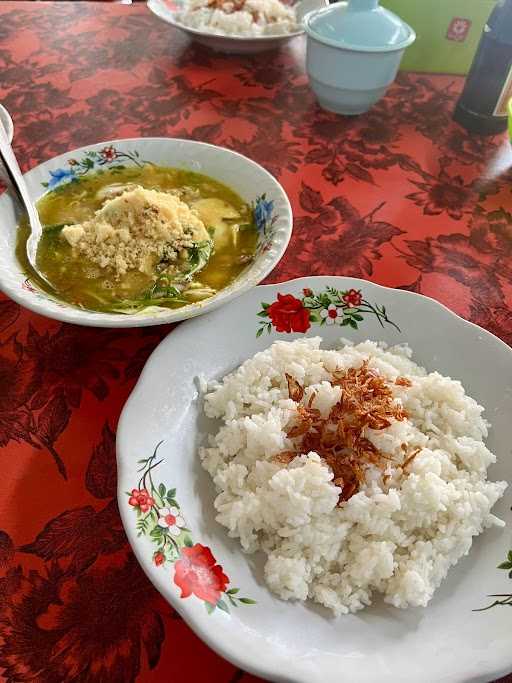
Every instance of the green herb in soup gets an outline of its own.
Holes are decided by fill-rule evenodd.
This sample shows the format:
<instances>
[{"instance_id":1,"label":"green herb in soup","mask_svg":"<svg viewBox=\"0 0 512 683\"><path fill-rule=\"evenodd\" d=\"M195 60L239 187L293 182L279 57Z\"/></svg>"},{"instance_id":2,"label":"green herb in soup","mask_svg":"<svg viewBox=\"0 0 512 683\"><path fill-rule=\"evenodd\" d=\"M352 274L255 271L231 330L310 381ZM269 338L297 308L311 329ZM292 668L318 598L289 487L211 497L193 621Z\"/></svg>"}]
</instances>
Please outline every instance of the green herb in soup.
<instances>
[{"instance_id":1,"label":"green herb in soup","mask_svg":"<svg viewBox=\"0 0 512 683\"><path fill-rule=\"evenodd\" d=\"M232 190L207 176L177 169L146 165L141 168L127 168L90 174L45 195L37 204L44 229L37 256L38 267L62 299L79 307L106 312L132 313L152 305L174 308L207 298L232 282L253 258L258 236L252 209ZM24 267L31 271L24 252L29 229L27 223L20 223L17 255ZM41 287L46 285L32 275Z\"/></svg>"}]
</instances>

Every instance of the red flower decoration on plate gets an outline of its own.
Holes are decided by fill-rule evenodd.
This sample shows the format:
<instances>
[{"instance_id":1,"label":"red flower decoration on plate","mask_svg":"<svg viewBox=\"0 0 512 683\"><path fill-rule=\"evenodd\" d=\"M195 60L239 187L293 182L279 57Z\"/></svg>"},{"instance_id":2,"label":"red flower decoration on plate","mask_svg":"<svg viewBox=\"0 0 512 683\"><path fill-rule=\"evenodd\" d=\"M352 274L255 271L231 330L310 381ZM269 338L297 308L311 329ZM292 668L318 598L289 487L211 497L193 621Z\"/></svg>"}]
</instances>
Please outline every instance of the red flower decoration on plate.
<instances>
[{"instance_id":1,"label":"red flower decoration on plate","mask_svg":"<svg viewBox=\"0 0 512 683\"><path fill-rule=\"evenodd\" d=\"M306 309L301 301L290 294L282 295L278 293L278 300L268 307L267 312L271 320L272 324L278 332L306 332L310 327L309 311Z\"/></svg>"},{"instance_id":2,"label":"red flower decoration on plate","mask_svg":"<svg viewBox=\"0 0 512 683\"><path fill-rule=\"evenodd\" d=\"M129 498L128 503L134 507L139 507L142 513L148 512L155 503L154 499L150 495L146 489L133 489Z\"/></svg>"},{"instance_id":3,"label":"red flower decoration on plate","mask_svg":"<svg viewBox=\"0 0 512 683\"><path fill-rule=\"evenodd\" d=\"M158 566L162 565L165 561L165 557L164 554L160 552L156 552L153 557L154 565Z\"/></svg>"},{"instance_id":4,"label":"red flower decoration on plate","mask_svg":"<svg viewBox=\"0 0 512 683\"><path fill-rule=\"evenodd\" d=\"M187 598L193 595L203 601L209 615L218 609L228 613L231 607L256 604L252 598L239 596L239 588L233 587L228 589L229 579L214 557L210 549L198 543L194 544L191 530L187 527L179 504L176 498L176 488L168 488L164 483L154 484L151 473L163 461L156 458L162 441L157 444L151 457L139 461L141 476L137 487L128 492L128 503L136 513L137 517L136 527L138 536L146 536L156 547L152 555L152 566L159 568L164 568L169 565L174 568L174 582L181 590L181 598Z\"/></svg>"},{"instance_id":5,"label":"red flower decoration on plate","mask_svg":"<svg viewBox=\"0 0 512 683\"><path fill-rule=\"evenodd\" d=\"M356 289L340 290L328 286L323 291L315 292L309 287L302 290L303 298L299 299L290 294L284 294L278 293L276 302L269 304L262 301L261 308L257 315L260 319L256 337L260 337L264 332L271 333L274 329L278 332L306 332L312 324L325 325L334 325L358 329L359 324L364 321L365 316L375 316L381 325L389 324L399 331L399 327L388 317L385 306L374 304L365 299L361 291Z\"/></svg>"},{"instance_id":6,"label":"red flower decoration on plate","mask_svg":"<svg viewBox=\"0 0 512 683\"><path fill-rule=\"evenodd\" d=\"M113 146L110 146L103 148L100 153L101 157L106 161L111 161L116 158L117 154L116 150Z\"/></svg>"},{"instance_id":7,"label":"red flower decoration on plate","mask_svg":"<svg viewBox=\"0 0 512 683\"><path fill-rule=\"evenodd\" d=\"M342 296L342 299L350 308L360 306L362 302L362 295L360 291L353 289L351 289Z\"/></svg>"},{"instance_id":8,"label":"red flower decoration on plate","mask_svg":"<svg viewBox=\"0 0 512 683\"><path fill-rule=\"evenodd\" d=\"M175 562L175 571L174 582L181 590L181 598L186 598L192 594L215 606L225 591L230 579L223 573L222 567L218 565L209 548L198 543L190 547L182 548L180 559Z\"/></svg>"}]
</instances>

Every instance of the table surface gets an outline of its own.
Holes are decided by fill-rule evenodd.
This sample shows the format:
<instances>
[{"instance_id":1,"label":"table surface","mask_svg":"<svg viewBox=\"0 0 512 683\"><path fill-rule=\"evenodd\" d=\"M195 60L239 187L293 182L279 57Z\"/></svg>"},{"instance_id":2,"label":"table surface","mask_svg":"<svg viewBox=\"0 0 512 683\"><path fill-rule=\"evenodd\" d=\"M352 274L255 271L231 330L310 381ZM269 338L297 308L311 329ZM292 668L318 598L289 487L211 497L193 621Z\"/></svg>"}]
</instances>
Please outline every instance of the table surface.
<instances>
[{"instance_id":1,"label":"table surface","mask_svg":"<svg viewBox=\"0 0 512 683\"><path fill-rule=\"evenodd\" d=\"M462 82L459 77L401 74L385 99L367 115L349 120L319 110L306 83L303 39L271 57L222 57L188 45L184 37L151 15L145 6L70 2L5 2L0 2L0 100L11 111L15 124L15 149L25 170L55 155L81 145L131 136L178 136L212 142L240 151L259 162L278 178L290 197L296 221L288 252L267 281L274 282L311 274L351 275L429 295L512 344L512 274L511 153L504 137L484 139L470 136L451 121L451 113ZM151 586L134 559L124 535L116 505L114 437L118 416L149 354L171 328L159 327L125 331L85 329L50 321L23 310L6 298L0 298L0 457L4 485L0 502L0 669L4 667L3 681L143 683L206 680L210 683L257 682L208 650Z\"/></svg>"}]
</instances>

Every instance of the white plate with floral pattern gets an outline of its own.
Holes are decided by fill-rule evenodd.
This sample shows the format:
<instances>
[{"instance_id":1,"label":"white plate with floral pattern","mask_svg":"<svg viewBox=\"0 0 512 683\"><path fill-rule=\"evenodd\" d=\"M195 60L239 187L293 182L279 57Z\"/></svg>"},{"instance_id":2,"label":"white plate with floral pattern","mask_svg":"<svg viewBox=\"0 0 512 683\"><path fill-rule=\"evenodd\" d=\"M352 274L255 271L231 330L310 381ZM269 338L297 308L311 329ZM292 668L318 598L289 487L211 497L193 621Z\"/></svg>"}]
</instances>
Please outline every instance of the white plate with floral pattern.
<instances>
[{"instance_id":1,"label":"white plate with floral pattern","mask_svg":"<svg viewBox=\"0 0 512 683\"><path fill-rule=\"evenodd\" d=\"M156 588L213 649L236 664L269 680L299 683L336 683L345 682L384 683L488 681L512 670L511 626L512 582L510 577L512 536L511 494L509 490L493 511L508 523L504 529L489 529L475 541L471 553L453 568L427 608L400 610L378 602L360 613L335 619L322 608L278 600L263 584L261 557L245 555L214 518L214 490L208 475L200 466L197 449L209 427L201 415L201 403L195 378L218 379L275 340L321 335L325 346L334 346L341 336L357 342L368 338L394 344L408 342L418 363L462 381L469 393L485 406L492 428L488 444L499 459L489 470L490 479L511 481L512 350L494 336L459 317L434 300L409 292L385 288L365 281L338 277L312 277L256 288L225 307L175 328L154 352L123 411L117 435L119 506L128 538L141 565Z\"/></svg>"},{"instance_id":2,"label":"white plate with floral pattern","mask_svg":"<svg viewBox=\"0 0 512 683\"><path fill-rule=\"evenodd\" d=\"M167 138L135 138L100 143L70 151L41 164L24 175L28 188L34 202L47 192L57 192L65 184L78 183L87 175L101 170L143 165L147 162L162 166L176 167L210 176L236 191L253 209L255 222L258 228L258 241L254 259L232 283L207 300L174 309L152 306L130 315L89 311L64 302L40 289L16 258L17 215L16 206L7 192L0 196L0 221L2 225L0 236L0 289L19 304L40 314L66 322L99 327L137 327L174 322L199 315L215 308L248 290L262 280L276 265L285 251L292 232L292 214L290 204L284 190L275 178L257 163L231 150L196 141Z\"/></svg>"}]
</instances>

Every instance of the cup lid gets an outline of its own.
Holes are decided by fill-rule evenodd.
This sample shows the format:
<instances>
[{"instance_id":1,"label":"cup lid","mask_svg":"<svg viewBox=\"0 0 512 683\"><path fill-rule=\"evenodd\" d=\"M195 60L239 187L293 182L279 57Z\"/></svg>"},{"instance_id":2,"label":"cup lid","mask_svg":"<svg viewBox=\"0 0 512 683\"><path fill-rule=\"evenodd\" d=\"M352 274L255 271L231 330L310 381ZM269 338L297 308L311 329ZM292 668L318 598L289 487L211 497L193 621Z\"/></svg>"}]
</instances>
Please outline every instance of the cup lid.
<instances>
[{"instance_id":1,"label":"cup lid","mask_svg":"<svg viewBox=\"0 0 512 683\"><path fill-rule=\"evenodd\" d=\"M350 0L346 2L337 2L326 8L308 13L304 19L304 23L307 33L321 42L334 46L362 52L386 52L404 49L414 41L416 37L414 30L399 17L386 9L379 6L379 0Z\"/></svg>"}]
</instances>

